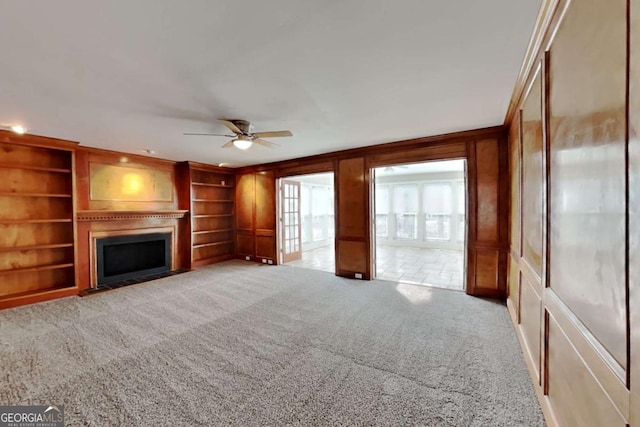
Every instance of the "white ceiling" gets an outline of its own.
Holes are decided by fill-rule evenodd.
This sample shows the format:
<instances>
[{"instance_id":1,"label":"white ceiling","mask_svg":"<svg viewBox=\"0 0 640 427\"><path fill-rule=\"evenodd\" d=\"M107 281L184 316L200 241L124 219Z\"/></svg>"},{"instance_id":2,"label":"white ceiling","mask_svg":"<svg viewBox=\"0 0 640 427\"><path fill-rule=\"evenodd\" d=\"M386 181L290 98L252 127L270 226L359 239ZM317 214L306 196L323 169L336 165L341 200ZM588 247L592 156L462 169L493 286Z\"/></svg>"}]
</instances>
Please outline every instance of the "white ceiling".
<instances>
[{"instance_id":1,"label":"white ceiling","mask_svg":"<svg viewBox=\"0 0 640 427\"><path fill-rule=\"evenodd\" d=\"M214 0L113 0L98 2L79 0L33 1L0 0L0 125L20 123L36 134L79 141L83 145L134 153L153 148L161 158L229 164L235 166L288 159L349 148L502 124L541 0L313 0ZM257 131L290 129L295 136L276 140L282 147L273 149L256 146L245 152L233 148L220 150L227 138L183 136L183 132L227 133L215 118L238 118L252 120Z\"/></svg>"}]
</instances>

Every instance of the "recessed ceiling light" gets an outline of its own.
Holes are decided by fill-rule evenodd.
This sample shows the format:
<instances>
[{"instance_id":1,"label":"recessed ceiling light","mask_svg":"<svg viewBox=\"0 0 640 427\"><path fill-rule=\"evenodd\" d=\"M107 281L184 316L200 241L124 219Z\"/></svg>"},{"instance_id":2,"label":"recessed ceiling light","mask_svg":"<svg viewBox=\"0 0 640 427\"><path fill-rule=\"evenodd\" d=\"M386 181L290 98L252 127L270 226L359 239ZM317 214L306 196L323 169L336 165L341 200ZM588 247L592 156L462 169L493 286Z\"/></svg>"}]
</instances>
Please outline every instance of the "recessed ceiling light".
<instances>
[{"instance_id":1,"label":"recessed ceiling light","mask_svg":"<svg viewBox=\"0 0 640 427\"><path fill-rule=\"evenodd\" d=\"M26 129L22 126L20 125L11 125L10 128L14 133L19 134L21 135L26 133Z\"/></svg>"},{"instance_id":2,"label":"recessed ceiling light","mask_svg":"<svg viewBox=\"0 0 640 427\"><path fill-rule=\"evenodd\" d=\"M121 157L120 157L119 161L122 163L127 163L129 161L128 157L123 156Z\"/></svg>"}]
</instances>

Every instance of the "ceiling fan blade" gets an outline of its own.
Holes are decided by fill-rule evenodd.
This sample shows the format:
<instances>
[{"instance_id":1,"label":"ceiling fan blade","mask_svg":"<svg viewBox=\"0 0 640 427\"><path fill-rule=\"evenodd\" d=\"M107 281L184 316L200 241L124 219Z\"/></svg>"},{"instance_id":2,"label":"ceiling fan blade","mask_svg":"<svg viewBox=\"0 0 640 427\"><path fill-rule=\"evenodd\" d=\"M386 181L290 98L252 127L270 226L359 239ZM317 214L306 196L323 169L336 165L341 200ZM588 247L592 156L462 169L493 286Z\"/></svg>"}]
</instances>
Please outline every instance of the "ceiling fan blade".
<instances>
[{"instance_id":1,"label":"ceiling fan blade","mask_svg":"<svg viewBox=\"0 0 640 427\"><path fill-rule=\"evenodd\" d=\"M192 136L219 136L230 137L234 137L235 135L218 134L204 133L183 133L183 135Z\"/></svg>"},{"instance_id":2,"label":"ceiling fan blade","mask_svg":"<svg viewBox=\"0 0 640 427\"><path fill-rule=\"evenodd\" d=\"M275 143L258 138L253 139L253 141L254 143L265 146L271 148L279 147L280 145Z\"/></svg>"},{"instance_id":3,"label":"ceiling fan blade","mask_svg":"<svg viewBox=\"0 0 640 427\"><path fill-rule=\"evenodd\" d=\"M290 137L293 135L290 131L287 130L283 131L279 131L257 132L252 134L258 138L280 137Z\"/></svg>"},{"instance_id":4,"label":"ceiling fan blade","mask_svg":"<svg viewBox=\"0 0 640 427\"><path fill-rule=\"evenodd\" d=\"M233 141L235 140L231 140L229 141L220 148L228 148L233 146Z\"/></svg>"},{"instance_id":5,"label":"ceiling fan blade","mask_svg":"<svg viewBox=\"0 0 640 427\"><path fill-rule=\"evenodd\" d=\"M218 121L223 124L233 132L237 134L243 134L243 133L232 121L221 119L218 120Z\"/></svg>"}]
</instances>

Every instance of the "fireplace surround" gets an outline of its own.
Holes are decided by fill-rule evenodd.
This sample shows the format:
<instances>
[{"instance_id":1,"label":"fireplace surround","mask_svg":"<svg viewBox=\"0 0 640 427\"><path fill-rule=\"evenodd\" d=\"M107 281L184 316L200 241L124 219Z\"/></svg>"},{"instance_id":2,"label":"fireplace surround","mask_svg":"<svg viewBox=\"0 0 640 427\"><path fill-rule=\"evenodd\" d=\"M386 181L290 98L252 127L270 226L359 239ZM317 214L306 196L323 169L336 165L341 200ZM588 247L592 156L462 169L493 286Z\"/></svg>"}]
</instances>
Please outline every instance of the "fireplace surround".
<instances>
[{"instance_id":1,"label":"fireplace surround","mask_svg":"<svg viewBox=\"0 0 640 427\"><path fill-rule=\"evenodd\" d=\"M168 226L164 227L115 229L95 231L89 230L90 288L94 289L141 278L145 276L152 276L176 270L179 266L177 262L177 253L176 226Z\"/></svg>"},{"instance_id":2,"label":"fireplace surround","mask_svg":"<svg viewBox=\"0 0 640 427\"><path fill-rule=\"evenodd\" d=\"M156 274L167 272L171 270L171 233L143 233L106 237L96 239L96 253L97 287Z\"/></svg>"}]
</instances>

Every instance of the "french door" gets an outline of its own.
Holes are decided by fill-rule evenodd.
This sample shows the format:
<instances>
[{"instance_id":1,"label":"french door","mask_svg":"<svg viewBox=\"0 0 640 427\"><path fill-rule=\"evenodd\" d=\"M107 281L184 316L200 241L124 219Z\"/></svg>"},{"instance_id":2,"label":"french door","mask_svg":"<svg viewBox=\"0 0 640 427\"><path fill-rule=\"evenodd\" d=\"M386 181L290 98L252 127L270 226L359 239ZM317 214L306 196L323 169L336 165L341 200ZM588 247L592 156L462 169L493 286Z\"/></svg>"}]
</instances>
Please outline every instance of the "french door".
<instances>
[{"instance_id":1,"label":"french door","mask_svg":"<svg viewBox=\"0 0 640 427\"><path fill-rule=\"evenodd\" d=\"M283 263L301 259L302 255L301 228L301 211L300 202L301 186L299 182L293 181L281 180L281 191L280 198L281 202L282 226L281 236L282 240L281 248L283 256Z\"/></svg>"}]
</instances>

